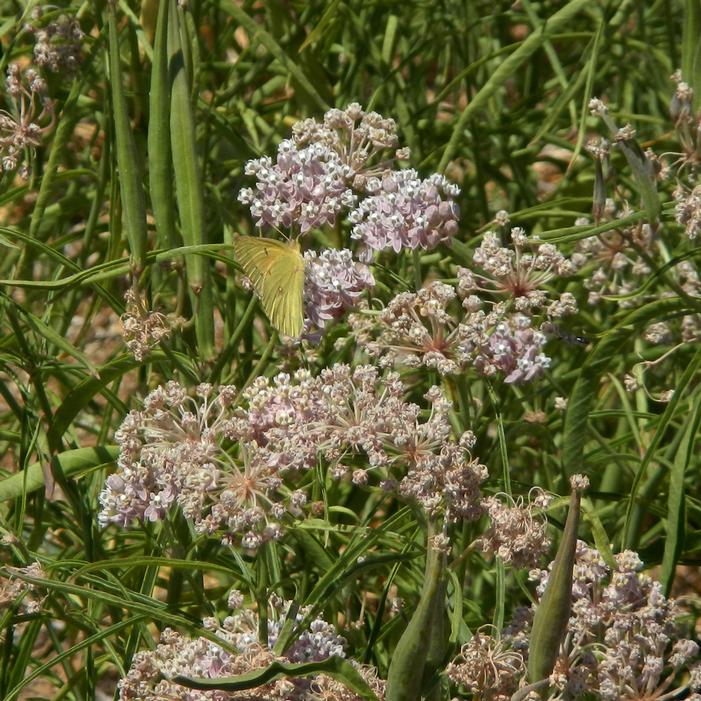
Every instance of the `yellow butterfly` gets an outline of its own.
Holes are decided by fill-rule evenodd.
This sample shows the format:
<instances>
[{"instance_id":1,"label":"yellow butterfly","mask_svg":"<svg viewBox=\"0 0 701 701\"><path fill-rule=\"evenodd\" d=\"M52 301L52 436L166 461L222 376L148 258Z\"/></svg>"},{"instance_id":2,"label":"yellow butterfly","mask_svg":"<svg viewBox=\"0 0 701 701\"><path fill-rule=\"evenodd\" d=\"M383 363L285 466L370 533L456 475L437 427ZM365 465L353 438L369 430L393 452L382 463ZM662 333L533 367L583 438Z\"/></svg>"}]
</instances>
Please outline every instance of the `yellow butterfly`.
<instances>
[{"instance_id":1,"label":"yellow butterfly","mask_svg":"<svg viewBox=\"0 0 701 701\"><path fill-rule=\"evenodd\" d=\"M233 246L237 261L253 285L261 300L263 308L271 323L282 334L294 337L301 335L303 327L304 258L301 253L299 243L295 240L284 242L272 239L249 236L239 236L234 239Z\"/></svg>"}]
</instances>

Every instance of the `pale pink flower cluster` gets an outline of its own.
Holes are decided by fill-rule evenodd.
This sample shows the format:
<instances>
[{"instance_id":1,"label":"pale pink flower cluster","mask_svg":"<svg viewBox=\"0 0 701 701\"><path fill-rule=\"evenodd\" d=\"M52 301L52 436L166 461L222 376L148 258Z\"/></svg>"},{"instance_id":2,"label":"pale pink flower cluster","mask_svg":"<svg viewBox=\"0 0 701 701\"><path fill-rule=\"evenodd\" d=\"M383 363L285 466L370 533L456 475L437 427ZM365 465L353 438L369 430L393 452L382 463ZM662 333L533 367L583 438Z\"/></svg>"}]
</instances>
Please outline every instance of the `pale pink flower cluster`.
<instances>
[{"instance_id":1,"label":"pale pink flower cluster","mask_svg":"<svg viewBox=\"0 0 701 701\"><path fill-rule=\"evenodd\" d=\"M34 61L38 66L47 67L52 71L71 75L75 73L80 64L82 42L84 38L84 34L76 18L65 14L60 15L47 23L41 22L45 10L38 4L32 11L32 23L25 27L35 36Z\"/></svg>"},{"instance_id":2,"label":"pale pink flower cluster","mask_svg":"<svg viewBox=\"0 0 701 701\"><path fill-rule=\"evenodd\" d=\"M587 302L591 305L599 304L605 295L627 295L634 291L649 279L650 269L639 249L650 255L655 253L657 244L649 226L634 227L619 227L613 231L594 237L589 237L578 242L573 258L580 266L593 265L593 269L584 280L584 287L589 291ZM631 213L630 209L626 207L619 209L610 198L606 203L602 215L604 221L614 221ZM629 306L633 303L623 300L619 303L623 307ZM587 219L581 219L574 223L587 224Z\"/></svg>"},{"instance_id":3,"label":"pale pink flower cluster","mask_svg":"<svg viewBox=\"0 0 701 701\"><path fill-rule=\"evenodd\" d=\"M325 691L323 698L329 701L360 701L359 697L339 682L321 674L312 676L277 680L244 691L198 690L190 689L173 680L177 677L215 679L250 673L268 666L276 660L283 663L321 661L331 657L345 657L346 641L337 634L333 626L321 618L313 619L306 630L300 626L310 612L305 607L298 611L294 620L293 643L278 657L271 651L283 626L290 614L291 603L273 597L267 620L268 639L264 643L259 641L259 618L257 613L249 609L242 609L220 621L208 618L202 623L210 633L237 652L226 649L215 641L205 637L189 638L169 628L163 630L159 643L154 650L137 652L128 673L119 683L119 701L159 701L166 698L175 701L308 701ZM384 682L377 678L376 669L349 660L381 701L384 697Z\"/></svg>"},{"instance_id":4,"label":"pale pink flower cluster","mask_svg":"<svg viewBox=\"0 0 701 701\"><path fill-rule=\"evenodd\" d=\"M575 313L578 309L575 297L570 292L556 293L545 286L556 278L567 278L579 267L552 245L526 236L522 229L514 228L511 232L512 246L502 246L495 233L488 231L475 253L473 268L457 268L457 286L434 280L416 293L404 292L394 297L381 313L359 313L351 316L349 320L357 342L384 365L398 364L434 369L443 375L460 373L471 367L487 377L502 376L507 384L528 382L540 377L550 364L550 358L544 353L546 324L553 327L551 320Z\"/></svg>"},{"instance_id":5,"label":"pale pink flower cluster","mask_svg":"<svg viewBox=\"0 0 701 701\"><path fill-rule=\"evenodd\" d=\"M489 377L502 375L507 383L527 382L539 377L550 364L550 359L543 351L547 338L528 314L509 313L505 302L500 302L485 310L483 301L475 295L469 295L462 300L462 308L456 302L462 292L460 286L456 289L437 280L416 293L399 293L377 317L361 313L350 316L349 321L359 344L373 357L378 357L382 365L402 364L411 367L425 367L435 369L442 375L461 373L470 367Z\"/></svg>"},{"instance_id":6,"label":"pale pink flower cluster","mask_svg":"<svg viewBox=\"0 0 701 701\"><path fill-rule=\"evenodd\" d=\"M408 158L408 149L399 149L395 122L372 112L366 112L355 102L344 110L334 109L327 112L321 123L307 118L294 126L292 139L281 142L275 160L268 156L249 161L245 167L245 174L256 177L256 185L240 190L239 200L249 207L257 227L281 230L288 238L301 236L313 229L336 225L341 214L345 212L352 227L351 239L359 241L360 257L367 262L374 251L390 248L397 252L404 248L431 249L443 242L448 242L457 231L459 210L454 200L460 189L438 173L422 180L415 170L393 170L395 160ZM356 304L361 292L375 283L368 268L354 261L349 249L305 253L305 312L308 328L323 329L328 320L341 315L344 310Z\"/></svg>"},{"instance_id":7,"label":"pale pink flower cluster","mask_svg":"<svg viewBox=\"0 0 701 701\"><path fill-rule=\"evenodd\" d=\"M461 190L441 175L435 174L422 180L414 169L390 171L381 178L370 178L365 186L369 194L348 217L352 225L352 238L361 241L363 246L371 252L391 248L396 253L406 248L414 250L420 248L429 250L444 242L448 242L457 233L458 227L459 208L453 200Z\"/></svg>"},{"instance_id":8,"label":"pale pink flower cluster","mask_svg":"<svg viewBox=\"0 0 701 701\"><path fill-rule=\"evenodd\" d=\"M477 541L483 551L496 555L504 562L515 568L535 567L550 549L551 543L547 533L547 520L543 509L549 501L549 497L539 490L535 490L527 501L522 497L513 498L505 494L486 498L483 502L483 506L490 519L490 527Z\"/></svg>"},{"instance_id":9,"label":"pale pink flower cluster","mask_svg":"<svg viewBox=\"0 0 701 701\"><path fill-rule=\"evenodd\" d=\"M688 191L681 187L677 188L674 193L674 197L677 203L675 207L675 218L678 224L684 226L686 235L690 240L695 241L698 237L701 230L701 186L697 186Z\"/></svg>"},{"instance_id":10,"label":"pale pink flower cluster","mask_svg":"<svg viewBox=\"0 0 701 701\"><path fill-rule=\"evenodd\" d=\"M279 146L275 162L268 156L249 161L245 167L246 175L256 176L256 188L243 188L239 194L239 200L250 207L251 213L257 225L289 230L296 226L302 235L313 228L335 225L337 216L342 209L352 207L356 199L347 182L352 173L349 167L340 162L335 152L322 144L310 144L299 151L292 140L283 140Z\"/></svg>"},{"instance_id":11,"label":"pale pink flower cluster","mask_svg":"<svg viewBox=\"0 0 701 701\"><path fill-rule=\"evenodd\" d=\"M585 698L594 701L639 701L643 699L671 700L679 697L701 701L701 664L698 644L686 637L678 624L681 611L676 601L664 596L659 583L641 572L642 564L636 552L626 551L615 556L616 566L612 571L598 552L579 540L574 571L571 615L564 640L547 688L540 688L534 697L557 701ZM488 701L509 701L516 692L527 685L526 673L535 606L514 609L512 622L501 632L489 627L480 628L447 668L447 676L455 685ZM552 566L552 562L547 570L532 570L531 579L537 582L537 597L542 597Z\"/></svg>"},{"instance_id":12,"label":"pale pink flower cluster","mask_svg":"<svg viewBox=\"0 0 701 701\"><path fill-rule=\"evenodd\" d=\"M119 318L122 325L124 344L137 361L142 361L149 353L155 347L163 340L169 338L175 326L183 323L184 319L176 319L165 315L160 312L149 310L145 301L136 289L130 288L125 294L125 313Z\"/></svg>"},{"instance_id":13,"label":"pale pink flower cluster","mask_svg":"<svg viewBox=\"0 0 701 701\"><path fill-rule=\"evenodd\" d=\"M306 502L304 494L281 490L283 482L280 472L254 442L242 443L236 455L228 445L233 401L236 395L235 388L226 385L215 390L211 385L198 385L195 399L178 383L172 381L145 397L142 410L130 411L115 436L120 449L117 472L109 476L100 495L101 510L99 520L101 524L115 523L125 526L135 519L162 520L170 508L177 505L198 531L209 533L224 531L223 542L240 541L244 547L255 548L266 541L281 536L281 519L297 516Z\"/></svg>"},{"instance_id":14,"label":"pale pink flower cluster","mask_svg":"<svg viewBox=\"0 0 701 701\"><path fill-rule=\"evenodd\" d=\"M450 681L482 701L510 701L525 673L525 666L523 656L501 640L498 630L490 626L484 626L477 630L468 643L463 644L460 653L447 665L446 674Z\"/></svg>"},{"instance_id":15,"label":"pale pink flower cluster","mask_svg":"<svg viewBox=\"0 0 701 701\"><path fill-rule=\"evenodd\" d=\"M573 296L566 293L553 299L553 293L544 288L546 284L556 278L568 278L576 272L577 265L559 251L555 245L541 241L538 237L528 237L523 228L511 228L511 245L503 246L495 232L486 232L479 247L474 252L472 269L459 268L459 283L462 294L484 293L500 296L508 301L516 312L531 313L546 308L558 311L548 316L560 316L578 311ZM564 314L555 302L560 301L565 296Z\"/></svg>"},{"instance_id":16,"label":"pale pink flower cluster","mask_svg":"<svg viewBox=\"0 0 701 701\"><path fill-rule=\"evenodd\" d=\"M252 549L283 534L285 523L304 515L308 493L294 488L298 472L316 467L320 458L326 462L333 477L349 476L357 484L368 483L368 470L376 470L383 481L399 479L399 493L420 503L430 514L445 513L449 521L478 518L481 513L479 485L487 477L486 468L469 454L474 439L468 431L456 442L448 418L451 405L435 387L426 396L432 408L429 417L422 421L420 407L404 399L406 388L394 372L383 378L376 367L335 365L314 376L306 371L258 379L237 398L235 388L199 385L194 398L174 381L149 393L141 410L129 412L115 437L120 447L117 472L109 477L100 496L100 523L126 525L136 519L160 520L176 504L200 533L223 532L224 543L237 542Z\"/></svg>"},{"instance_id":17,"label":"pale pink flower cluster","mask_svg":"<svg viewBox=\"0 0 701 701\"><path fill-rule=\"evenodd\" d=\"M370 270L365 264L353 260L351 251L347 249L325 249L320 252L309 250L304 253L305 267L305 276L304 299L306 326L322 330L330 320L341 317L345 311L356 306L365 290L372 288L376 282Z\"/></svg>"},{"instance_id":18,"label":"pale pink flower cluster","mask_svg":"<svg viewBox=\"0 0 701 701\"><path fill-rule=\"evenodd\" d=\"M37 614L41 609L42 598L39 593L37 585L23 579L21 575L42 579L47 577L40 563L36 562L24 567L7 567L8 577L0 576L0 611L10 608L15 608L19 614Z\"/></svg>"},{"instance_id":19,"label":"pale pink flower cluster","mask_svg":"<svg viewBox=\"0 0 701 701\"><path fill-rule=\"evenodd\" d=\"M53 103L48 96L46 83L34 68L21 69L18 64L12 63L7 67L6 88L7 96L14 102L12 114L4 110L0 110L0 155L2 170L11 171L16 169L27 152L31 153L40 145L42 136L53 127L55 117ZM21 172L22 177L28 176L28 167L26 163Z\"/></svg>"},{"instance_id":20,"label":"pale pink flower cluster","mask_svg":"<svg viewBox=\"0 0 701 701\"><path fill-rule=\"evenodd\" d=\"M303 147L311 143L323 144L335 151L341 162L350 167L353 173L352 187L362 191L368 178L381 176L393 165L395 157L400 160L407 160L409 156L409 149L405 148L400 149L396 123L393 119L383 117L375 112L365 112L358 103L351 103L343 110L333 108L325 114L322 123L312 119L302 120L293 126L293 139L298 147Z\"/></svg>"},{"instance_id":21,"label":"pale pink flower cluster","mask_svg":"<svg viewBox=\"0 0 701 701\"><path fill-rule=\"evenodd\" d=\"M642 564L636 552L628 551L615 555L616 568L612 571L597 551L578 541L574 571L571 615L564 644L550 679L551 687L546 698L559 699L586 697L603 701L635 701L641 698L662 699L684 697L701 701L701 666L698 644L685 637L678 623L681 611L676 601L664 596L660 583L641 572ZM528 641L533 609L522 609L515 612L514 621L502 636L527 660ZM542 596L553 564L546 570L532 570L531 579L537 583L537 596Z\"/></svg>"}]
</instances>

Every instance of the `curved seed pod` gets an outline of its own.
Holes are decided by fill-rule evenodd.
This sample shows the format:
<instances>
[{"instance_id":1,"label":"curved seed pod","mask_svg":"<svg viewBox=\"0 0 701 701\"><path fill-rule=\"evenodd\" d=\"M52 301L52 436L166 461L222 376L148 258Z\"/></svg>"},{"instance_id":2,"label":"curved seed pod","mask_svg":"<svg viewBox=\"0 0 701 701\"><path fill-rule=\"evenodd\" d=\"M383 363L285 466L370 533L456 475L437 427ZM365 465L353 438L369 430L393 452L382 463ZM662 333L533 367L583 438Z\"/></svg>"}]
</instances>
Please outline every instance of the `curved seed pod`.
<instances>
[{"instance_id":1,"label":"curved seed pod","mask_svg":"<svg viewBox=\"0 0 701 701\"><path fill-rule=\"evenodd\" d=\"M388 673L386 701L416 701L420 699L423 679L432 642L432 627L437 616L442 616L444 612L445 590L443 585L444 565L445 558L444 554L433 549L429 546L423 589L418 605L393 654Z\"/></svg>"},{"instance_id":2,"label":"curved seed pod","mask_svg":"<svg viewBox=\"0 0 701 701\"><path fill-rule=\"evenodd\" d=\"M549 579L541 600L536 609L534 617L529 650L528 671L528 682L535 683L548 678L554 667L560 645L565 633L570 614L574 564L581 507L581 493L573 483L570 506L564 530Z\"/></svg>"}]
</instances>

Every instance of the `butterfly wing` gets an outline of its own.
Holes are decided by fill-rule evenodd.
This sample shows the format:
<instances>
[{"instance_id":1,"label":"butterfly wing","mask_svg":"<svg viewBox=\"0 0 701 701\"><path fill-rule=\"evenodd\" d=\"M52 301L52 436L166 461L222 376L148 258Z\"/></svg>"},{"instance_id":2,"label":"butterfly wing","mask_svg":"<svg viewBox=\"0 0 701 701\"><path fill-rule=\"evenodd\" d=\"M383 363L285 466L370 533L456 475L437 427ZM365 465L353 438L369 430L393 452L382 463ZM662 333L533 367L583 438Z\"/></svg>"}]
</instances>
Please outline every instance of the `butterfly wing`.
<instances>
[{"instance_id":1,"label":"butterfly wing","mask_svg":"<svg viewBox=\"0 0 701 701\"><path fill-rule=\"evenodd\" d=\"M237 260L255 288L261 300L263 308L273 326L286 336L299 336L303 328L304 261L297 242L287 243L265 238L241 236L234 240L234 250Z\"/></svg>"}]
</instances>

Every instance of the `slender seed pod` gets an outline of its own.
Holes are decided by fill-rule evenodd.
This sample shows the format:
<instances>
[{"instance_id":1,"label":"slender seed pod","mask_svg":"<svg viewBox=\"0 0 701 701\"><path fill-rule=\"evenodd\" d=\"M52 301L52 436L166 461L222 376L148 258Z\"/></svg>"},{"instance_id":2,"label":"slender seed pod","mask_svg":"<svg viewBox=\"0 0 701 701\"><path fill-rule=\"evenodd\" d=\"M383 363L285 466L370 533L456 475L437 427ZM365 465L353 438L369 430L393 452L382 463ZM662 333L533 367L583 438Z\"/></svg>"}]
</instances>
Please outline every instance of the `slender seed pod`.
<instances>
[{"instance_id":1,"label":"slender seed pod","mask_svg":"<svg viewBox=\"0 0 701 701\"><path fill-rule=\"evenodd\" d=\"M443 586L445 555L431 548L429 536L429 548L422 592L418 605L398 643L394 651L388 672L386 701L416 701L420 699L423 680L432 639L431 629L437 615L442 615L444 606L445 590Z\"/></svg>"},{"instance_id":2,"label":"slender seed pod","mask_svg":"<svg viewBox=\"0 0 701 701\"><path fill-rule=\"evenodd\" d=\"M574 566L581 505L581 491L573 485L570 506L564 530L546 588L535 612L529 647L528 674L528 682L535 683L548 678L554 667L570 615Z\"/></svg>"},{"instance_id":3,"label":"slender seed pod","mask_svg":"<svg viewBox=\"0 0 701 701\"><path fill-rule=\"evenodd\" d=\"M130 122L127 102L122 83L119 43L115 6L111 3L107 3L110 79L115 130L116 152L124 224L130 251L130 261L133 274L138 274L143 270L147 244L146 201L143 189L143 177L140 160Z\"/></svg>"},{"instance_id":4,"label":"slender seed pod","mask_svg":"<svg viewBox=\"0 0 701 701\"><path fill-rule=\"evenodd\" d=\"M173 171L170 140L170 95L168 75L168 26L169 4L168 0L160 0L156 24L149 101L148 152L150 193L157 238L158 248L176 248L179 244L175 223L175 204L173 190Z\"/></svg>"},{"instance_id":5,"label":"slender seed pod","mask_svg":"<svg viewBox=\"0 0 701 701\"><path fill-rule=\"evenodd\" d=\"M701 0L686 0L684 10L684 17L681 47L681 59L682 79L693 88L693 113L697 112L701 106Z\"/></svg>"},{"instance_id":6,"label":"slender seed pod","mask_svg":"<svg viewBox=\"0 0 701 701\"><path fill-rule=\"evenodd\" d=\"M179 15L176 0L169 0L168 39L170 63L171 106L170 117L171 146L176 188L176 195L184 243L189 246L206 244L204 220L204 195L197 151L194 116L188 73L183 54L183 37L186 33L186 28ZM204 256L189 255L184 258L195 318L195 326L199 354L206 361L214 356L214 330L212 289L209 280L208 262Z\"/></svg>"}]
</instances>

